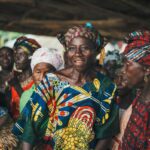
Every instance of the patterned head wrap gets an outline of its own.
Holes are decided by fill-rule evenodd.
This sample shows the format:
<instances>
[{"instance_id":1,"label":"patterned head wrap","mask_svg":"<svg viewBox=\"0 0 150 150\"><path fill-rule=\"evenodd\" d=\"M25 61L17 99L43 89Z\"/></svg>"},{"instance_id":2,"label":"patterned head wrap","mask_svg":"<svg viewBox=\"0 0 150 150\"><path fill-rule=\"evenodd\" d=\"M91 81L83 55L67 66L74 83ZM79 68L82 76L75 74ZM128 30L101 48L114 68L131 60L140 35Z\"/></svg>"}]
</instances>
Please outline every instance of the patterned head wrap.
<instances>
[{"instance_id":1,"label":"patterned head wrap","mask_svg":"<svg viewBox=\"0 0 150 150\"><path fill-rule=\"evenodd\" d=\"M32 72L33 70L36 65L36 64L44 62L44 63L48 63L55 67L56 70L58 70L62 68L63 66L63 60L61 56L56 49L40 48L38 49L33 53L31 61L31 64Z\"/></svg>"},{"instance_id":2,"label":"patterned head wrap","mask_svg":"<svg viewBox=\"0 0 150 150\"><path fill-rule=\"evenodd\" d=\"M150 63L150 31L137 31L130 33L125 39L128 45L126 47L124 52L123 52L124 54L127 58L128 59L139 63L144 65L148 65L149 67Z\"/></svg>"},{"instance_id":3,"label":"patterned head wrap","mask_svg":"<svg viewBox=\"0 0 150 150\"><path fill-rule=\"evenodd\" d=\"M17 50L19 48L21 48L22 49L30 55L32 55L35 50L41 47L39 43L35 40L30 38L28 38L24 36L20 37L16 40L16 41L14 45L14 49Z\"/></svg>"},{"instance_id":4,"label":"patterned head wrap","mask_svg":"<svg viewBox=\"0 0 150 150\"><path fill-rule=\"evenodd\" d=\"M73 39L77 37L83 37L88 39L92 41L96 46L96 50L99 50L103 43L102 37L98 31L96 31L96 30L91 23L86 23L86 25L84 26L75 26L71 28L64 34L58 34L58 38L61 43L67 48L72 40Z\"/></svg>"}]
</instances>

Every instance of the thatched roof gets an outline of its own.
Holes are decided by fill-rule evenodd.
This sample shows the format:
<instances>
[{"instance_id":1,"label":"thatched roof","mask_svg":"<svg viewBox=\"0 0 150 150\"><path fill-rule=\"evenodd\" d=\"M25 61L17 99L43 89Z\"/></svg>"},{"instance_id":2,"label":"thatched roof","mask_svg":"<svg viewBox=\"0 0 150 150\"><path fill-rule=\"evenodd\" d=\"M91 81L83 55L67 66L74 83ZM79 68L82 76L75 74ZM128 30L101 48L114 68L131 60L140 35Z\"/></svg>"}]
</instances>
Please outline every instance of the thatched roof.
<instances>
[{"instance_id":1,"label":"thatched roof","mask_svg":"<svg viewBox=\"0 0 150 150\"><path fill-rule=\"evenodd\" d=\"M88 21L90 21L100 30L102 34L108 37L118 38L122 38L126 33L140 28L150 28L150 4L149 0L0 0L0 30L5 30L23 32L37 34L48 35L55 36L58 32L66 30L70 26L77 24L82 24Z\"/></svg>"}]
</instances>

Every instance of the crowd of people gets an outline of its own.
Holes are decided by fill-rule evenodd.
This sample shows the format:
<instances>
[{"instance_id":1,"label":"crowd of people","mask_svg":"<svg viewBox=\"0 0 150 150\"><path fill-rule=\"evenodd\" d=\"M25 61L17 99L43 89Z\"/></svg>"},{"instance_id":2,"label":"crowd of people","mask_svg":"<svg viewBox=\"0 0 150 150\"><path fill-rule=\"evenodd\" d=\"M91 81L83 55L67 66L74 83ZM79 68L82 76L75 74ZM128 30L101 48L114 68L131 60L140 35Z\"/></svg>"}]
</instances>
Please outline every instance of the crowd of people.
<instances>
[{"instance_id":1,"label":"crowd of people","mask_svg":"<svg viewBox=\"0 0 150 150\"><path fill-rule=\"evenodd\" d=\"M64 33L57 35L58 39L65 49L63 59L58 49L42 47L36 40L22 36L17 39L12 49L8 47L0 47L0 64L1 68L0 75L0 149L5 150L97 150L150 150L150 69L150 31L144 30L134 31L125 37L126 47L121 53L117 50L111 50L106 53L104 46L107 44L102 35L89 23L85 25L73 26ZM100 61L96 59L100 53Z\"/></svg>"}]
</instances>

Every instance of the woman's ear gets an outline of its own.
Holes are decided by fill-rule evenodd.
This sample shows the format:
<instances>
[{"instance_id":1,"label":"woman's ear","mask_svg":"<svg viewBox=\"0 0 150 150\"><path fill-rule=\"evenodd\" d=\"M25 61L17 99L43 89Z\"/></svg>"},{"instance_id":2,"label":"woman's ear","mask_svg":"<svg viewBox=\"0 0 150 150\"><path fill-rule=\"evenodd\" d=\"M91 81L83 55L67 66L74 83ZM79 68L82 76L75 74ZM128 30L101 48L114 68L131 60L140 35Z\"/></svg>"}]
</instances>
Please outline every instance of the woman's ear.
<instances>
[{"instance_id":1,"label":"woman's ear","mask_svg":"<svg viewBox=\"0 0 150 150\"><path fill-rule=\"evenodd\" d=\"M150 67L146 67L144 70L145 70L144 81L147 83L149 81L150 71Z\"/></svg>"},{"instance_id":2,"label":"woman's ear","mask_svg":"<svg viewBox=\"0 0 150 150\"><path fill-rule=\"evenodd\" d=\"M147 67L145 70L145 75L148 76L150 75L150 67Z\"/></svg>"}]
</instances>

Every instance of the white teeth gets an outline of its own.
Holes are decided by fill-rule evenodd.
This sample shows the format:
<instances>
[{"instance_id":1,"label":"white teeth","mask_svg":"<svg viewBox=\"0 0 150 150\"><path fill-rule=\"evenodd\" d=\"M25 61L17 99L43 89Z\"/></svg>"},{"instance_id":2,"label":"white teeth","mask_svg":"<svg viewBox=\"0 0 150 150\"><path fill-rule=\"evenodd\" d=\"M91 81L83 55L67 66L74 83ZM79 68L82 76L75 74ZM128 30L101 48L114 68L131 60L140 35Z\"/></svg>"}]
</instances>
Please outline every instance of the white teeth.
<instances>
[{"instance_id":1,"label":"white teeth","mask_svg":"<svg viewBox=\"0 0 150 150\"><path fill-rule=\"evenodd\" d=\"M84 60L75 60L76 62L80 62L78 61L82 62Z\"/></svg>"},{"instance_id":2,"label":"white teeth","mask_svg":"<svg viewBox=\"0 0 150 150\"><path fill-rule=\"evenodd\" d=\"M82 63L84 61L75 61L75 63Z\"/></svg>"}]
</instances>

